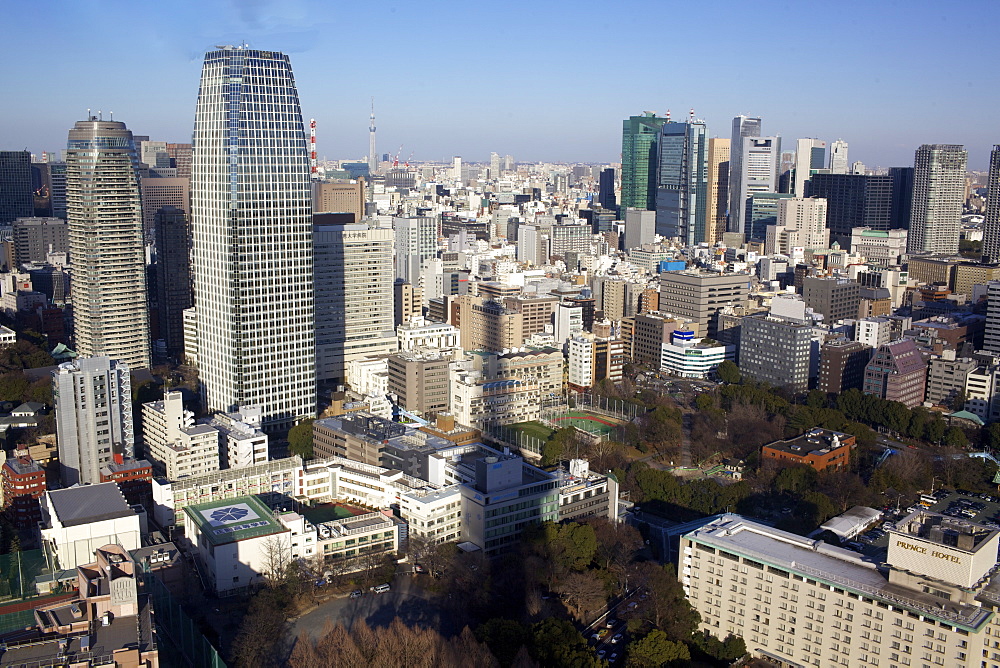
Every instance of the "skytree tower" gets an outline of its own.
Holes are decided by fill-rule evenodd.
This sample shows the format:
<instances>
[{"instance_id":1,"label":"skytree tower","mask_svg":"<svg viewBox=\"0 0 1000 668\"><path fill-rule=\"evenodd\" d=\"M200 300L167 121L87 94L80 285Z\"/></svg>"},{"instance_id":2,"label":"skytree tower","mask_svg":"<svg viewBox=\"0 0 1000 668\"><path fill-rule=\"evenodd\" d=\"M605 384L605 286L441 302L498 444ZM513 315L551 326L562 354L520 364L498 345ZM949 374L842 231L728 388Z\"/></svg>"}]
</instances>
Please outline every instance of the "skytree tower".
<instances>
[{"instance_id":1,"label":"skytree tower","mask_svg":"<svg viewBox=\"0 0 1000 668\"><path fill-rule=\"evenodd\" d=\"M376 130L374 108L374 98L372 98L372 103L370 119L369 138L369 154L368 159L369 173L373 175L377 172L378 161L376 154Z\"/></svg>"},{"instance_id":2,"label":"skytree tower","mask_svg":"<svg viewBox=\"0 0 1000 668\"><path fill-rule=\"evenodd\" d=\"M197 358L205 406L210 411L229 411L239 406L261 406L265 429L283 430L316 413L312 235L309 152L298 96L288 56L278 52L253 49L245 46L221 46L205 55L195 117L191 191Z\"/></svg>"}]
</instances>

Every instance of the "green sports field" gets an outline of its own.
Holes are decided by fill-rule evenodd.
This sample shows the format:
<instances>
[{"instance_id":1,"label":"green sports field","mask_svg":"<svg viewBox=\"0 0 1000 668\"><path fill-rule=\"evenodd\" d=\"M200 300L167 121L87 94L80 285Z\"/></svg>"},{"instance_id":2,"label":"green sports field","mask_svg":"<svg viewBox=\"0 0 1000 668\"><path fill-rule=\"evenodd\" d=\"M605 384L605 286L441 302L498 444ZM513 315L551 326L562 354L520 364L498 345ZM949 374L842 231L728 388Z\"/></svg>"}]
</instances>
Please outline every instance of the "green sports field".
<instances>
[{"instance_id":1,"label":"green sports field","mask_svg":"<svg viewBox=\"0 0 1000 668\"><path fill-rule=\"evenodd\" d=\"M546 417L548 421L560 428L567 426L573 426L592 434L605 435L609 434L625 422L619 419L581 410L569 410Z\"/></svg>"}]
</instances>

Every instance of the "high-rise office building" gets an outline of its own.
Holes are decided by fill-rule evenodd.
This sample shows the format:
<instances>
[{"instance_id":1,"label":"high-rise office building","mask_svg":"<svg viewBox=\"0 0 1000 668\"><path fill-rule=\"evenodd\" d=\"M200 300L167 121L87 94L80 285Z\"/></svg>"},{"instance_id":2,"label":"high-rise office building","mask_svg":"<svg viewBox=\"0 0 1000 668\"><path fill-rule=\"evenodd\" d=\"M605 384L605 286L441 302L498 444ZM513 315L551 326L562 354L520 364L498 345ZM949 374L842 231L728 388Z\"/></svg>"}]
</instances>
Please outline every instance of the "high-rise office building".
<instances>
[{"instance_id":1,"label":"high-rise office building","mask_svg":"<svg viewBox=\"0 0 1000 668\"><path fill-rule=\"evenodd\" d=\"M613 211L617 208L617 200L615 192L615 185L616 177L614 168L609 167L601 170L599 177L599 193L598 200L601 207Z\"/></svg>"},{"instance_id":2,"label":"high-rise office building","mask_svg":"<svg viewBox=\"0 0 1000 668\"><path fill-rule=\"evenodd\" d=\"M34 216L34 201L32 184L31 160L29 151L0 151L0 225L10 224L14 219Z\"/></svg>"},{"instance_id":3,"label":"high-rise office building","mask_svg":"<svg viewBox=\"0 0 1000 668\"><path fill-rule=\"evenodd\" d=\"M46 263L48 252L69 253L68 228L66 221L60 218L47 217L43 218L17 218L12 224L12 232L16 264L19 266L29 262Z\"/></svg>"},{"instance_id":4,"label":"high-rise office building","mask_svg":"<svg viewBox=\"0 0 1000 668\"><path fill-rule=\"evenodd\" d=\"M396 352L397 342L394 328L393 289L393 229L372 227L367 224L326 224L322 213L314 217L313 246L314 250L317 376L320 382L344 383L347 362L366 356Z\"/></svg>"},{"instance_id":5,"label":"high-rise office building","mask_svg":"<svg viewBox=\"0 0 1000 668\"><path fill-rule=\"evenodd\" d=\"M369 174L376 174L378 171L378 163L376 149L376 127L374 109L374 101L372 97L370 120L369 139L368 170Z\"/></svg>"},{"instance_id":6,"label":"high-rise office building","mask_svg":"<svg viewBox=\"0 0 1000 668\"><path fill-rule=\"evenodd\" d=\"M1000 262L1000 145L994 145L990 158L990 167L987 188L987 199L985 215L983 226L983 243L982 250L984 262L993 263Z\"/></svg>"},{"instance_id":7,"label":"high-rise office building","mask_svg":"<svg viewBox=\"0 0 1000 668\"><path fill-rule=\"evenodd\" d=\"M911 217L914 167L893 167L888 169L892 182L892 199L890 209L890 229L908 229Z\"/></svg>"},{"instance_id":8,"label":"high-rise office building","mask_svg":"<svg viewBox=\"0 0 1000 668\"><path fill-rule=\"evenodd\" d=\"M228 412L245 405L261 406L264 429L282 430L315 413L316 397L310 173L308 145L293 75L287 54L228 45L205 54L193 134L192 195L193 264L197 331L197 357L206 410Z\"/></svg>"},{"instance_id":9,"label":"high-rise office building","mask_svg":"<svg viewBox=\"0 0 1000 668\"><path fill-rule=\"evenodd\" d=\"M166 345L168 356L182 358L184 351L183 311L192 307L192 296L190 250L190 227L189 216L179 208L166 206L159 209L154 218L156 257L156 292L160 333Z\"/></svg>"},{"instance_id":10,"label":"high-rise office building","mask_svg":"<svg viewBox=\"0 0 1000 668\"><path fill-rule=\"evenodd\" d=\"M744 233L744 212L746 193L743 160L745 139L760 137L761 133L761 119L741 115L733 118L732 133L730 148L729 174L728 225L726 231Z\"/></svg>"},{"instance_id":11,"label":"high-rise office building","mask_svg":"<svg viewBox=\"0 0 1000 668\"><path fill-rule=\"evenodd\" d=\"M67 156L67 204L74 326L77 352L84 357L106 356L124 362L132 369L147 368L150 363L149 328L138 160L131 133L122 122L91 119L77 122L69 132Z\"/></svg>"},{"instance_id":12,"label":"high-rise office building","mask_svg":"<svg viewBox=\"0 0 1000 668\"><path fill-rule=\"evenodd\" d=\"M813 249L821 249L829 247L829 232L826 227L827 215L827 202L820 198L805 198L791 197L778 200L778 210L777 225L768 226L766 233L765 253L770 254L776 253L791 256L794 248Z\"/></svg>"},{"instance_id":13,"label":"high-rise office building","mask_svg":"<svg viewBox=\"0 0 1000 668\"><path fill-rule=\"evenodd\" d=\"M826 142L819 139L807 138L797 140L796 145L792 192L798 197L806 197L805 183L810 179L811 169L823 169L825 161Z\"/></svg>"},{"instance_id":14,"label":"high-rise office building","mask_svg":"<svg viewBox=\"0 0 1000 668\"><path fill-rule=\"evenodd\" d=\"M827 219L831 241L838 241L842 247L848 248L853 227L865 227L882 231L892 229L893 179L888 175L860 175L822 173L813 175L808 184L808 196L827 199L828 215Z\"/></svg>"},{"instance_id":15,"label":"high-rise office building","mask_svg":"<svg viewBox=\"0 0 1000 668\"><path fill-rule=\"evenodd\" d=\"M622 211L629 208L649 210L655 209L656 190L657 143L660 135L660 128L669 121L669 117L658 117L652 112L645 112L640 116L632 116L623 122L620 206Z\"/></svg>"},{"instance_id":16,"label":"high-rise office building","mask_svg":"<svg viewBox=\"0 0 1000 668\"><path fill-rule=\"evenodd\" d=\"M748 198L759 193L776 193L778 182L778 161L780 154L780 137L749 137L743 139L743 152L741 160L742 172L739 187L739 210L732 208L736 202L731 203L730 216L736 211L736 215L742 216L743 224L741 231L749 238L764 239L751 229L750 220L747 214ZM731 196L737 193L731 182L730 190Z\"/></svg>"},{"instance_id":17,"label":"high-rise office building","mask_svg":"<svg viewBox=\"0 0 1000 668\"><path fill-rule=\"evenodd\" d=\"M847 174L850 172L848 158L848 143L840 139L831 142L831 147L829 167L831 173L836 174Z\"/></svg>"},{"instance_id":18,"label":"high-rise office building","mask_svg":"<svg viewBox=\"0 0 1000 668\"><path fill-rule=\"evenodd\" d=\"M161 208L168 207L179 209L190 216L190 179L179 177L162 177L160 178L144 178L141 183L144 231L148 239L154 236L154 218Z\"/></svg>"},{"instance_id":19,"label":"high-rise office building","mask_svg":"<svg viewBox=\"0 0 1000 668\"><path fill-rule=\"evenodd\" d=\"M686 123L667 123L661 126L661 132L658 142L656 209L656 232L666 238L677 239L689 245L706 241L707 201L708 197L707 126L703 121L697 121L692 118Z\"/></svg>"},{"instance_id":20,"label":"high-rise office building","mask_svg":"<svg viewBox=\"0 0 1000 668\"><path fill-rule=\"evenodd\" d=\"M917 149L915 157L913 195L907 249L909 253L938 253L956 254L958 249L964 198L967 153L961 145L926 144Z\"/></svg>"},{"instance_id":21,"label":"high-rise office building","mask_svg":"<svg viewBox=\"0 0 1000 668\"><path fill-rule=\"evenodd\" d=\"M134 455L134 439L130 374L128 364L106 357L81 358L61 364L53 373L53 389L57 442L62 483L64 487L80 484L93 484L101 482L100 468L113 462L115 454L131 459Z\"/></svg>"},{"instance_id":22,"label":"high-rise office building","mask_svg":"<svg viewBox=\"0 0 1000 668\"><path fill-rule=\"evenodd\" d=\"M317 213L352 213L354 223L361 222L365 214L365 179L360 179L349 182L322 182L316 181L312 183L313 211Z\"/></svg>"},{"instance_id":23,"label":"high-rise office building","mask_svg":"<svg viewBox=\"0 0 1000 668\"><path fill-rule=\"evenodd\" d=\"M730 149L731 143L731 138L710 138L708 142L707 169L707 184L706 241L713 243L721 240L723 234L726 230L726 216L728 205Z\"/></svg>"},{"instance_id":24,"label":"high-rise office building","mask_svg":"<svg viewBox=\"0 0 1000 668\"><path fill-rule=\"evenodd\" d=\"M191 175L192 149L192 144L186 143L166 143L166 151L170 159L170 167L176 170L176 177L190 179Z\"/></svg>"}]
</instances>

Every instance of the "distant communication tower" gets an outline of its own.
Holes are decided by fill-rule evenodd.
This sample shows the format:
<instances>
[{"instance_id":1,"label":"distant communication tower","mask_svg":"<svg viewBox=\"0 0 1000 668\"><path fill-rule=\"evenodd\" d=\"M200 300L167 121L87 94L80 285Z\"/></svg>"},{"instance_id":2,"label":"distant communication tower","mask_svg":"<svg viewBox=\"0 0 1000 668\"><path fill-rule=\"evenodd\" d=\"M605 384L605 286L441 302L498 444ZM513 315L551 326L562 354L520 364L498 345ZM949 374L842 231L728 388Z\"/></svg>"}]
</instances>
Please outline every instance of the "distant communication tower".
<instances>
[{"instance_id":1,"label":"distant communication tower","mask_svg":"<svg viewBox=\"0 0 1000 668\"><path fill-rule=\"evenodd\" d=\"M318 171L316 145L316 119L310 119L310 157L311 179L318 179Z\"/></svg>"}]
</instances>

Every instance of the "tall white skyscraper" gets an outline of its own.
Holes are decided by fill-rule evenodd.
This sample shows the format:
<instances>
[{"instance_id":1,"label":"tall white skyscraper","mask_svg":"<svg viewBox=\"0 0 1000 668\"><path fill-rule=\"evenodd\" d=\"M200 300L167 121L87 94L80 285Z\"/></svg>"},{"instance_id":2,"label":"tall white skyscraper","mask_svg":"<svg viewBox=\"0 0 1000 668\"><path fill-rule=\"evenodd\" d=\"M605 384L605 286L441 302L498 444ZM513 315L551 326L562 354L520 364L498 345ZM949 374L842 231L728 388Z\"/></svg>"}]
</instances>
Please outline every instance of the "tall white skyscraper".
<instances>
[{"instance_id":1,"label":"tall white skyscraper","mask_svg":"<svg viewBox=\"0 0 1000 668\"><path fill-rule=\"evenodd\" d=\"M810 138L796 140L796 147L794 169L794 177L792 191L797 197L806 197L805 184L809 179L811 169L823 169L825 162L826 141Z\"/></svg>"},{"instance_id":2,"label":"tall white skyscraper","mask_svg":"<svg viewBox=\"0 0 1000 668\"><path fill-rule=\"evenodd\" d=\"M462 160L461 156L453 156L453 164L451 176L454 181L458 182L462 182Z\"/></svg>"},{"instance_id":3,"label":"tall white skyscraper","mask_svg":"<svg viewBox=\"0 0 1000 668\"><path fill-rule=\"evenodd\" d=\"M319 381L343 383L346 376L346 363L368 355L393 353L398 348L394 325L394 262L393 258L394 232L388 228L370 227L368 223L350 224L328 224L323 222L323 214L318 214L314 227L314 248L317 372Z\"/></svg>"},{"instance_id":4,"label":"tall white skyscraper","mask_svg":"<svg viewBox=\"0 0 1000 668\"><path fill-rule=\"evenodd\" d=\"M193 134L192 199L193 261L197 331L197 358L206 410L228 412L245 405L260 406L264 429L281 430L315 414L316 391L310 174L308 144L291 67L286 54L228 45L205 54Z\"/></svg>"},{"instance_id":5,"label":"tall white skyscraper","mask_svg":"<svg viewBox=\"0 0 1000 668\"><path fill-rule=\"evenodd\" d=\"M744 227L744 217L746 193L744 181L743 160L745 137L759 137L761 133L761 119L741 115L733 118L732 136L730 146L729 177L729 214L727 231L743 233Z\"/></svg>"},{"instance_id":6,"label":"tall white skyscraper","mask_svg":"<svg viewBox=\"0 0 1000 668\"><path fill-rule=\"evenodd\" d=\"M372 175L376 174L378 170L378 159L376 153L376 127L374 109L374 100L372 97L372 104L370 117L369 140L369 153L368 158L369 174Z\"/></svg>"},{"instance_id":7,"label":"tall white skyscraper","mask_svg":"<svg viewBox=\"0 0 1000 668\"><path fill-rule=\"evenodd\" d=\"M778 200L778 208L777 225L768 225L765 243L765 253L769 255L773 254L792 255L795 248L812 249L825 248L829 247L829 231L826 226L827 218L827 200L823 198L800 198L796 197Z\"/></svg>"},{"instance_id":8,"label":"tall white skyscraper","mask_svg":"<svg viewBox=\"0 0 1000 668\"><path fill-rule=\"evenodd\" d=\"M748 137L743 139L741 190L740 199L743 203L743 207L739 210L740 215L746 216L746 201L748 197L756 193L776 193L778 184L780 156L780 137ZM745 220L743 231L749 238L751 234L751 222Z\"/></svg>"},{"instance_id":9,"label":"tall white skyscraper","mask_svg":"<svg viewBox=\"0 0 1000 668\"><path fill-rule=\"evenodd\" d=\"M53 391L58 450L62 483L66 487L76 484L93 484L101 482L99 469L113 461L116 454L126 458L134 457L134 436L130 374L128 364L105 357L80 358L61 364L53 373Z\"/></svg>"},{"instance_id":10,"label":"tall white skyscraper","mask_svg":"<svg viewBox=\"0 0 1000 668\"><path fill-rule=\"evenodd\" d=\"M926 144L918 148L915 155L913 192L910 223L907 239L907 250L909 254L924 253L957 254L958 250L963 209L967 153L962 145Z\"/></svg>"},{"instance_id":11,"label":"tall white skyscraper","mask_svg":"<svg viewBox=\"0 0 1000 668\"><path fill-rule=\"evenodd\" d=\"M845 174L849 173L848 151L848 143L840 139L831 142L831 147L829 168L832 174Z\"/></svg>"},{"instance_id":12,"label":"tall white skyscraper","mask_svg":"<svg viewBox=\"0 0 1000 668\"><path fill-rule=\"evenodd\" d=\"M983 227L983 245L982 249L984 262L993 263L1000 262L1000 145L994 145L990 158L990 167L987 185L987 198L985 216Z\"/></svg>"},{"instance_id":13,"label":"tall white skyscraper","mask_svg":"<svg viewBox=\"0 0 1000 668\"><path fill-rule=\"evenodd\" d=\"M143 222L137 156L132 135L123 122L92 119L77 122L69 132L66 159L66 185L69 247L72 270L73 317L77 352L84 357L105 355L124 362L133 368L149 368L150 346L143 235Z\"/></svg>"}]
</instances>

